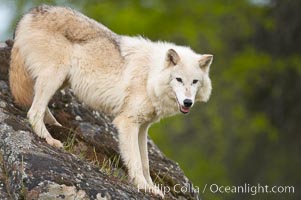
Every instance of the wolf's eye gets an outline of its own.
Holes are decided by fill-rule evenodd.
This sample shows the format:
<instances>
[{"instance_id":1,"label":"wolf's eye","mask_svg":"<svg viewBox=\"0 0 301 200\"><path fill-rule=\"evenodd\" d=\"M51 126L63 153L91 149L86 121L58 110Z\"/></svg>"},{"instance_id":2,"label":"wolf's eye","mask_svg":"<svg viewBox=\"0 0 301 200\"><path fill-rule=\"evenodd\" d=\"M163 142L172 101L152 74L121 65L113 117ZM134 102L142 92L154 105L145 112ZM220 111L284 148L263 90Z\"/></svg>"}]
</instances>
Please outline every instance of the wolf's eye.
<instances>
[{"instance_id":1,"label":"wolf's eye","mask_svg":"<svg viewBox=\"0 0 301 200\"><path fill-rule=\"evenodd\" d=\"M193 82L191 83L195 84L199 81L197 80L193 80Z\"/></svg>"},{"instance_id":2,"label":"wolf's eye","mask_svg":"<svg viewBox=\"0 0 301 200\"><path fill-rule=\"evenodd\" d=\"M178 77L179 78L176 78L177 81L181 83L183 83L182 79Z\"/></svg>"}]
</instances>

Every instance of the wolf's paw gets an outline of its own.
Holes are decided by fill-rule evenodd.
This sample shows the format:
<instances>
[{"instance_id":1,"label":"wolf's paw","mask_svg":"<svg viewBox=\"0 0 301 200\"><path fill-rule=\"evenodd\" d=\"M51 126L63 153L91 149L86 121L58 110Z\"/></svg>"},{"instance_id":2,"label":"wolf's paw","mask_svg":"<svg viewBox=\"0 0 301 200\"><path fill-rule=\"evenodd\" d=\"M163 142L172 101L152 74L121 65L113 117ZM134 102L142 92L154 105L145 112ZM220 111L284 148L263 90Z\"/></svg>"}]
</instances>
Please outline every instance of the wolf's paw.
<instances>
[{"instance_id":1,"label":"wolf's paw","mask_svg":"<svg viewBox=\"0 0 301 200\"><path fill-rule=\"evenodd\" d=\"M57 148L63 148L63 144L58 140L55 139L51 137L46 137L46 139L45 137L46 141L48 144Z\"/></svg>"},{"instance_id":2,"label":"wolf's paw","mask_svg":"<svg viewBox=\"0 0 301 200\"><path fill-rule=\"evenodd\" d=\"M164 195L162 191L161 192L160 188L154 185L148 185L148 189L147 190L151 192L149 193L151 193L162 198L163 199L164 199Z\"/></svg>"},{"instance_id":3,"label":"wolf's paw","mask_svg":"<svg viewBox=\"0 0 301 200\"><path fill-rule=\"evenodd\" d=\"M51 116L52 117L49 116L47 117L45 117L45 123L50 125L54 125L62 127L62 126L55 118Z\"/></svg>"},{"instance_id":4,"label":"wolf's paw","mask_svg":"<svg viewBox=\"0 0 301 200\"><path fill-rule=\"evenodd\" d=\"M53 125L59 126L62 127L62 125L58 122L56 121Z\"/></svg>"},{"instance_id":5,"label":"wolf's paw","mask_svg":"<svg viewBox=\"0 0 301 200\"><path fill-rule=\"evenodd\" d=\"M147 193L153 194L157 196L161 196L159 197L164 198L164 195L160 189L160 188L152 184L148 184L147 182L143 182L142 184L137 184L138 190L143 191Z\"/></svg>"}]
</instances>

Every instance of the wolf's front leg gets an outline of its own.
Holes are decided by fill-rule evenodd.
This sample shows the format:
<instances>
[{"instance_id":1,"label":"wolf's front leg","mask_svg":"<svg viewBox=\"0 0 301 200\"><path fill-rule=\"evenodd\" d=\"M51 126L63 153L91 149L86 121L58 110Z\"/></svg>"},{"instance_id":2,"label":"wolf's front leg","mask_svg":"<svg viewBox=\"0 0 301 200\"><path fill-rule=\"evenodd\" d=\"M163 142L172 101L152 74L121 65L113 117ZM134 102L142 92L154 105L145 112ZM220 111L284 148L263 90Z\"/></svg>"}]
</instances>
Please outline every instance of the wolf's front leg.
<instances>
[{"instance_id":1,"label":"wolf's front leg","mask_svg":"<svg viewBox=\"0 0 301 200\"><path fill-rule=\"evenodd\" d=\"M139 146L141 157L143 171L144 177L145 177L147 182L151 185L153 185L153 182L150 175L149 164L148 152L147 141L148 130L149 124L145 124L141 126L139 132Z\"/></svg>"},{"instance_id":2,"label":"wolf's front leg","mask_svg":"<svg viewBox=\"0 0 301 200\"><path fill-rule=\"evenodd\" d=\"M138 136L139 132L140 124L134 121L133 118L125 116L119 116L114 119L113 123L117 127L119 134L119 147L121 156L128 170L128 174L131 181L140 189L159 195L163 197L162 193L159 189L154 186L149 184L145 178L143 172L140 152L139 145L139 140Z\"/></svg>"},{"instance_id":3,"label":"wolf's front leg","mask_svg":"<svg viewBox=\"0 0 301 200\"><path fill-rule=\"evenodd\" d=\"M143 175L141 159L140 158L140 154L138 140L139 126L138 124L134 122L128 117L118 116L113 122L118 129L119 135L119 143L120 153L123 160L128 169L129 178L134 181L135 185L140 185L140 187L146 184L148 184L147 183Z\"/></svg>"}]
</instances>

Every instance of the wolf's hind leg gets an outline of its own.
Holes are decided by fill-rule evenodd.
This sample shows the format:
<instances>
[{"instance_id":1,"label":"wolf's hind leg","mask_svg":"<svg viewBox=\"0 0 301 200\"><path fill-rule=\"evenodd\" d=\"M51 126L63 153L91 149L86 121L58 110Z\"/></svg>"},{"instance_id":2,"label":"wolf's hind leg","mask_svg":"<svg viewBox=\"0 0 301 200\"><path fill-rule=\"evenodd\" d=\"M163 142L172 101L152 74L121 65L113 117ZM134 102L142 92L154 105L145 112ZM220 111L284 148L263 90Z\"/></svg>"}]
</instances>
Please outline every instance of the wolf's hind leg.
<instances>
[{"instance_id":1,"label":"wolf's hind leg","mask_svg":"<svg viewBox=\"0 0 301 200\"><path fill-rule=\"evenodd\" d=\"M52 114L48 107L47 107L45 112L44 121L45 123L51 125L62 126L55 118Z\"/></svg>"},{"instance_id":2,"label":"wolf's hind leg","mask_svg":"<svg viewBox=\"0 0 301 200\"><path fill-rule=\"evenodd\" d=\"M35 84L34 93L35 91L33 102L30 109L27 114L29 121L33 128L36 134L42 138L45 138L48 144L59 148L63 147L62 143L58 140L54 139L47 130L43 120L46 112L48 108L47 105L51 98L63 83L67 75L68 71L69 70L62 68L58 71L53 70L53 74L49 74L49 71L41 72L37 78Z\"/></svg>"}]
</instances>

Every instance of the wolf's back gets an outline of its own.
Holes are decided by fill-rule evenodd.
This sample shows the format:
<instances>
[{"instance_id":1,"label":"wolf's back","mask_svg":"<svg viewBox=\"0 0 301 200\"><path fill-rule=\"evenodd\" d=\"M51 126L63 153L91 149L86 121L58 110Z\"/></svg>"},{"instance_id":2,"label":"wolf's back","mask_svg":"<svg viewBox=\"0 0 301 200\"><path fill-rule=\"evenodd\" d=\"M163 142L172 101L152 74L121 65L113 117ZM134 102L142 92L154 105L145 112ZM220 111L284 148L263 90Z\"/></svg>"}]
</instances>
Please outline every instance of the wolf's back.
<instances>
[{"instance_id":1,"label":"wolf's back","mask_svg":"<svg viewBox=\"0 0 301 200\"><path fill-rule=\"evenodd\" d=\"M117 35L101 24L72 9L65 7L56 7L44 5L31 9L27 15L30 15L32 19L31 22L32 27L38 30L44 31L64 37L71 42L84 42L93 39L97 37L105 37Z\"/></svg>"}]
</instances>

